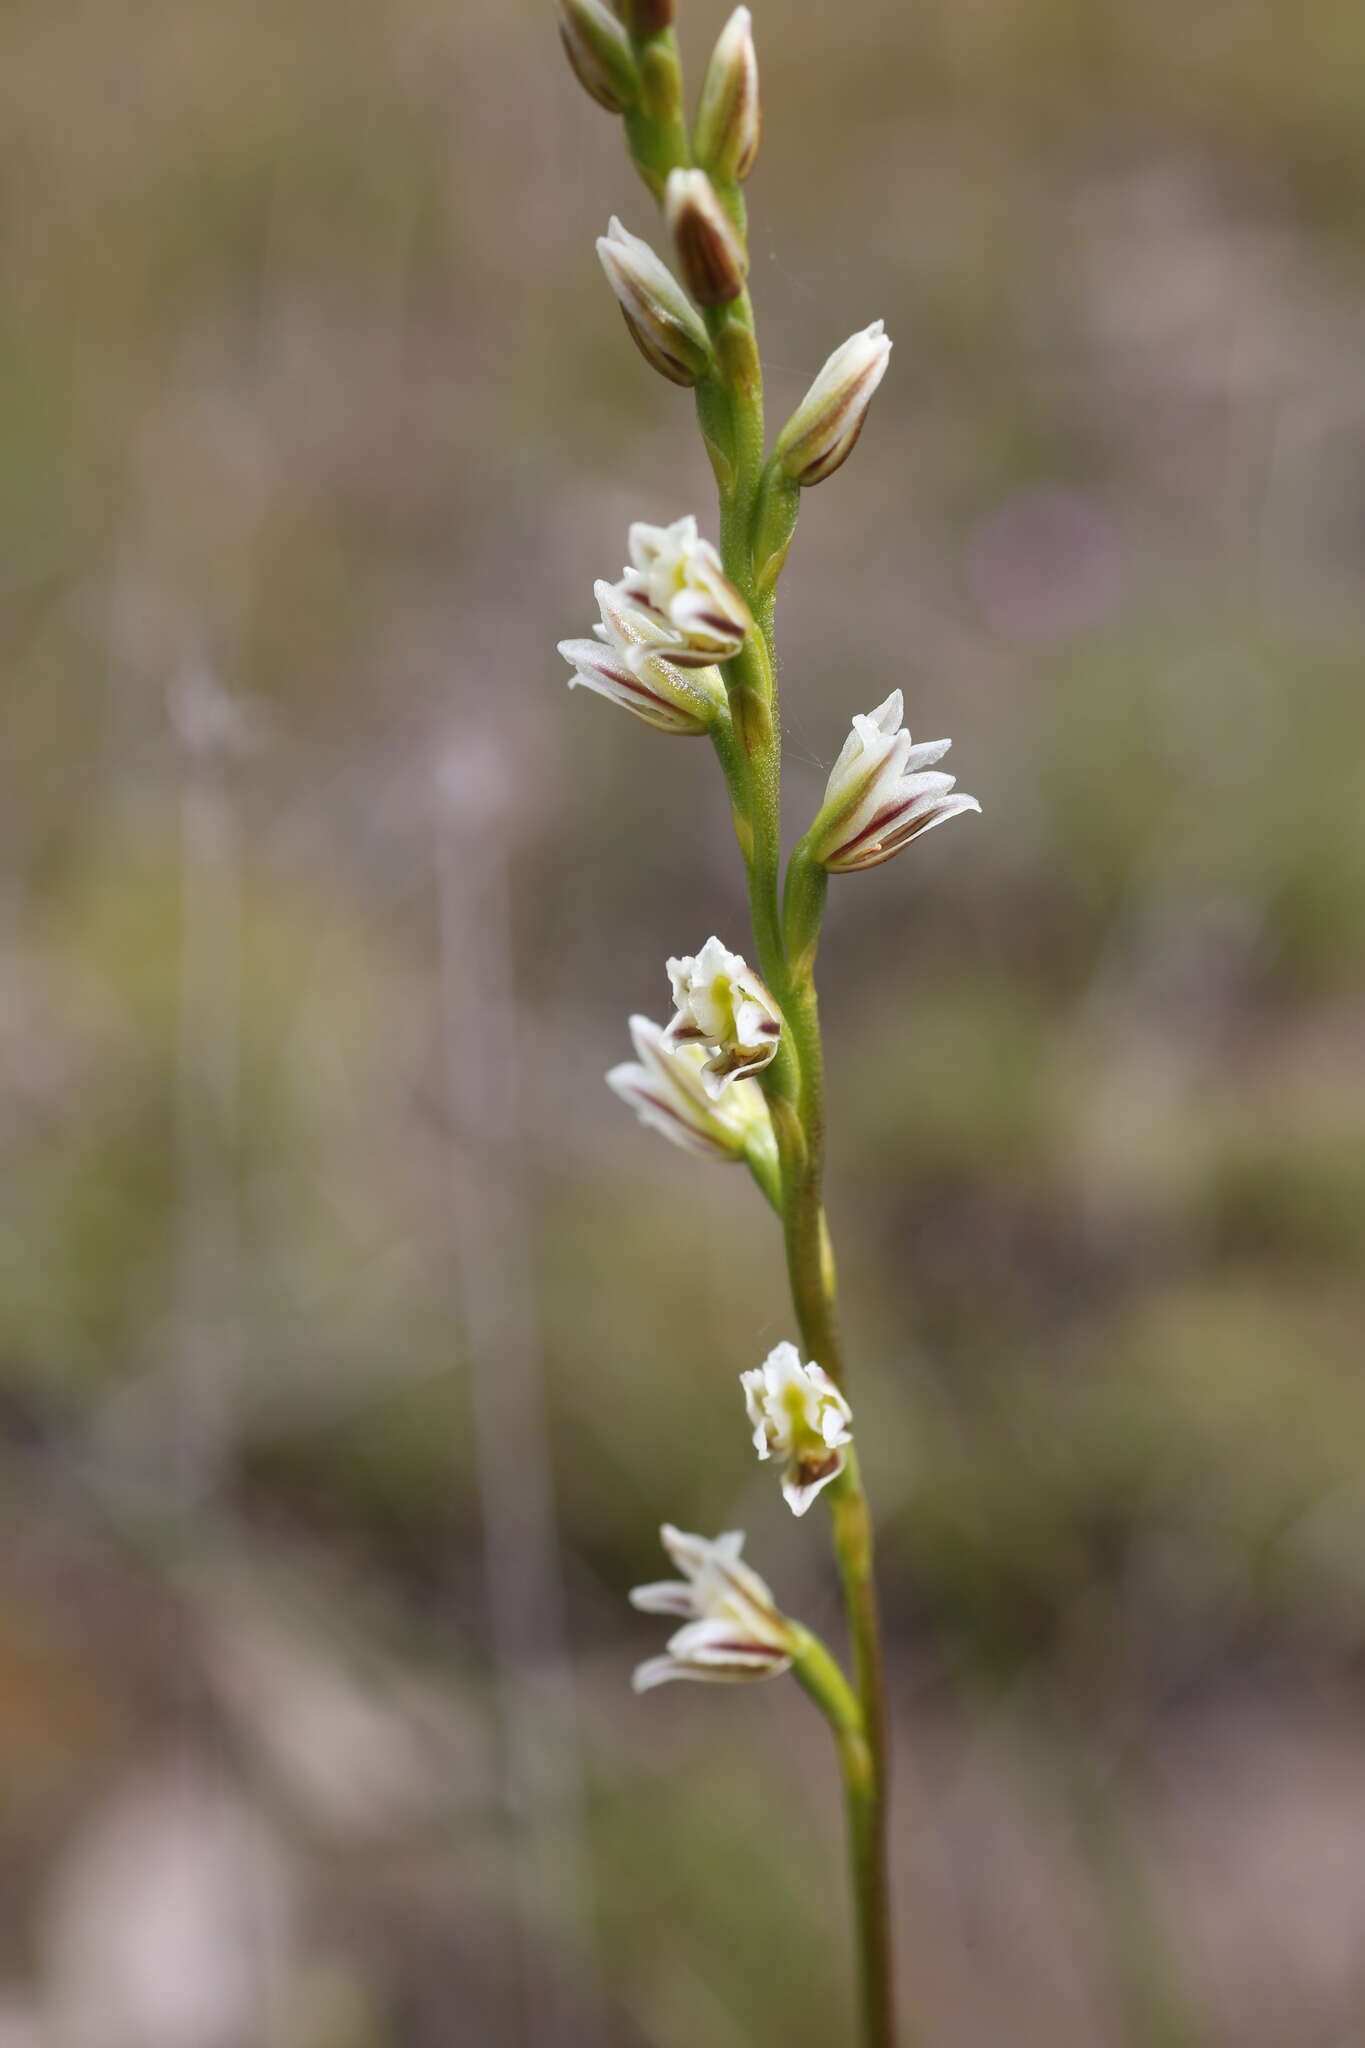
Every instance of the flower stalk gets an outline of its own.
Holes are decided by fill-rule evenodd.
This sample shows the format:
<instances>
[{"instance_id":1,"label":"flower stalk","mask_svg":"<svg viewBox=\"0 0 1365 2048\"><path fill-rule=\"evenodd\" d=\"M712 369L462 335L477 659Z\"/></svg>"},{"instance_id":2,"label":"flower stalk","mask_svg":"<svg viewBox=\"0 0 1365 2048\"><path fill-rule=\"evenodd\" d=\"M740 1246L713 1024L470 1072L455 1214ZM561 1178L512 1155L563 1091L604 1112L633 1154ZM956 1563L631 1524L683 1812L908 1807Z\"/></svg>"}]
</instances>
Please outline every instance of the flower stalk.
<instances>
[{"instance_id":1,"label":"flower stalk","mask_svg":"<svg viewBox=\"0 0 1365 2048\"><path fill-rule=\"evenodd\" d=\"M686 1623L636 1678L642 1689L679 1677L727 1682L792 1673L830 1723L843 1773L856 1916L864 2048L895 2048L896 2028L887 1845L888 1761L872 1521L855 1447L839 1330L835 1263L824 1206L824 1057L814 971L830 876L882 864L929 827L977 806L934 767L948 742L911 744L897 691L876 712L855 718L816 819L781 871L781 743L775 634L776 595L805 490L833 475L855 448L892 347L880 320L855 334L830 357L768 452L762 370L748 285L747 214L742 188L758 152L762 120L750 11L737 7L713 51L689 140L671 0L615 0L631 70L584 0L569 11L594 31L590 92L607 67L633 161L666 216L677 271L615 221L598 249L634 339L656 371L694 390L698 422L717 483L719 551L690 519L630 531L631 562L619 585L597 586L603 619L595 640L563 643L577 680L664 731L708 735L725 777L747 884L755 966L715 941L667 963L676 1015L666 1027L632 1019L637 1059L608 1078L643 1121L695 1155L746 1162L780 1217L800 1348L780 1343L762 1367L741 1376L757 1453L781 1461L787 1503L802 1515L822 1493L828 1510L852 1656L853 1684L821 1642L777 1608L765 1584L741 1560L735 1531L709 1542L665 1527L664 1542L685 1578L636 1593L636 1604Z\"/></svg>"},{"instance_id":2,"label":"flower stalk","mask_svg":"<svg viewBox=\"0 0 1365 2048\"><path fill-rule=\"evenodd\" d=\"M743 387L728 386L735 473L718 476L722 566L749 602L758 631L725 672L734 727L744 747L748 786L746 871L758 962L782 1009L792 1058L763 1076L781 1165L781 1215L792 1299L804 1350L839 1386L844 1380L832 1246L823 1203L824 1133L824 1059L813 970L825 895L826 872L817 864L791 871L786 904L793 917L791 949L781 901L781 748L777 712L775 621L777 574L764 586L757 561L765 466L762 381L756 365ZM856 1675L856 1696L812 1654L794 1661L793 1672L832 1725L843 1779L855 1908L864 2048L893 2048L897 2038L887 1842L889 1796L882 1659L873 1567L872 1522L851 1447L843 1471L829 1489L835 1551ZM731 317L744 319L752 335L752 311L746 291ZM780 546L784 559L795 525L795 502ZM763 711L755 717L741 695L747 688ZM726 360L712 325L717 360ZM701 386L697 405L706 430Z\"/></svg>"}]
</instances>

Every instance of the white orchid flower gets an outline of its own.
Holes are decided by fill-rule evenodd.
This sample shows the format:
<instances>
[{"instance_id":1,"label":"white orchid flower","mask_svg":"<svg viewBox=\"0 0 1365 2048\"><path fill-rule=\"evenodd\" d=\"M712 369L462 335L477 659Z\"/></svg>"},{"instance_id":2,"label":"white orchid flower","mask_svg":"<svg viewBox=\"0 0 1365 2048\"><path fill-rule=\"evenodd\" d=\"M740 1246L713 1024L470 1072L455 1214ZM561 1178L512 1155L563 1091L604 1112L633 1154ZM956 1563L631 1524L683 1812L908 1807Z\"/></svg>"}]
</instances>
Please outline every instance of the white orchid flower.
<instances>
[{"instance_id":1,"label":"white orchid flower","mask_svg":"<svg viewBox=\"0 0 1365 2048\"><path fill-rule=\"evenodd\" d=\"M568 686L584 685L618 704L657 729L671 734L703 735L726 700L719 672L713 667L682 669L660 655L659 648L671 643L669 632L649 611L623 597L619 587L600 579L594 586L602 621L594 629L595 637L558 642L558 651L573 669Z\"/></svg>"},{"instance_id":2,"label":"white orchid flower","mask_svg":"<svg viewBox=\"0 0 1365 2048\"><path fill-rule=\"evenodd\" d=\"M740 649L754 622L744 598L725 573L717 549L700 535L695 518L687 515L665 528L636 522L629 529L628 545L630 560L616 588L622 596L643 609L666 631L660 649L678 667L706 666L733 657Z\"/></svg>"},{"instance_id":3,"label":"white orchid flower","mask_svg":"<svg viewBox=\"0 0 1365 2048\"><path fill-rule=\"evenodd\" d=\"M670 1043L662 1027L637 1014L628 1022L638 1060L620 1064L609 1071L605 1079L614 1092L633 1109L642 1122L682 1148L704 1158L736 1162L755 1150L775 1155L770 1113L758 1083L741 1079L718 1100L708 1090L701 1074L707 1057L704 1046Z\"/></svg>"},{"instance_id":4,"label":"white orchid flower","mask_svg":"<svg viewBox=\"0 0 1365 2048\"><path fill-rule=\"evenodd\" d=\"M910 732L902 727L903 693L898 689L873 713L853 717L852 729L829 777L824 803L806 839L811 855L831 872L849 872L878 865L894 855L913 838L958 814L981 809L975 797L952 793L956 778L932 769L952 745L948 739L912 744Z\"/></svg>"},{"instance_id":5,"label":"white orchid flower","mask_svg":"<svg viewBox=\"0 0 1365 2048\"><path fill-rule=\"evenodd\" d=\"M701 1071L708 1094L717 1099L730 1083L762 1070L776 1055L782 1030L782 1015L761 977L748 966L743 957L728 950L713 935L697 956L671 957L666 964L676 1010L664 1036L671 1045L695 1044L711 1049Z\"/></svg>"},{"instance_id":6,"label":"white orchid flower","mask_svg":"<svg viewBox=\"0 0 1365 2048\"><path fill-rule=\"evenodd\" d=\"M638 1665L633 1677L633 1689L640 1693L677 1678L730 1684L776 1677L790 1666L793 1647L790 1628L762 1577L741 1561L744 1533L732 1530L710 1540L663 1525L660 1539L683 1579L639 1586L630 1593L631 1603L641 1611L680 1617L686 1623L669 1639L665 1654Z\"/></svg>"},{"instance_id":7,"label":"white orchid flower","mask_svg":"<svg viewBox=\"0 0 1365 2048\"><path fill-rule=\"evenodd\" d=\"M795 1345L783 1341L772 1350L763 1365L740 1375L756 1450L761 1461L775 1456L786 1460L781 1489L794 1514L803 1515L819 1492L845 1468L845 1448L852 1440L851 1411L843 1394L817 1363L803 1363Z\"/></svg>"}]
</instances>

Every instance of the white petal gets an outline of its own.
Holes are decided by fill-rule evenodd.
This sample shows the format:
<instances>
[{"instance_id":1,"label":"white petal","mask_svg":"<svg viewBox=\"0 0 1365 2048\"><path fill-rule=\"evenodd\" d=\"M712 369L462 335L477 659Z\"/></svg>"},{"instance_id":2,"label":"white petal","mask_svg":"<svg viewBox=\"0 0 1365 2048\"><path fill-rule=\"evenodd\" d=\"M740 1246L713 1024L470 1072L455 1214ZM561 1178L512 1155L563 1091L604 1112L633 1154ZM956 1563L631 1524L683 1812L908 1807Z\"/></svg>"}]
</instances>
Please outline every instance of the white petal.
<instances>
[{"instance_id":1,"label":"white petal","mask_svg":"<svg viewBox=\"0 0 1365 2048\"><path fill-rule=\"evenodd\" d=\"M820 1489L818 1485L803 1484L795 1479L784 1478L782 1485L783 1495L795 1516L800 1517L804 1515L817 1496Z\"/></svg>"},{"instance_id":2,"label":"white petal","mask_svg":"<svg viewBox=\"0 0 1365 2048\"><path fill-rule=\"evenodd\" d=\"M684 1616L695 1616L695 1603L690 1585L681 1581L666 1581L652 1583L631 1589L629 1596L630 1602L638 1611Z\"/></svg>"},{"instance_id":3,"label":"white petal","mask_svg":"<svg viewBox=\"0 0 1365 2048\"><path fill-rule=\"evenodd\" d=\"M643 1662L636 1667L632 1676L632 1688L637 1694L641 1694L662 1684L692 1675L687 1672L669 1656L664 1654Z\"/></svg>"},{"instance_id":4,"label":"white petal","mask_svg":"<svg viewBox=\"0 0 1365 2048\"><path fill-rule=\"evenodd\" d=\"M671 1637L668 1644L668 1654L680 1663L744 1672L766 1670L784 1658L783 1650L766 1641L750 1637L737 1619L722 1616L689 1622Z\"/></svg>"},{"instance_id":5,"label":"white petal","mask_svg":"<svg viewBox=\"0 0 1365 2048\"><path fill-rule=\"evenodd\" d=\"M724 1532L711 1541L692 1533L684 1532L669 1524L664 1524L660 1532L662 1544L674 1564L690 1578L694 1578L714 1555L732 1563L739 1558L744 1542L743 1531Z\"/></svg>"},{"instance_id":6,"label":"white petal","mask_svg":"<svg viewBox=\"0 0 1365 2048\"><path fill-rule=\"evenodd\" d=\"M912 747L903 765L902 773L916 773L940 760L952 746L952 740L947 738L928 742L920 742Z\"/></svg>"}]
</instances>

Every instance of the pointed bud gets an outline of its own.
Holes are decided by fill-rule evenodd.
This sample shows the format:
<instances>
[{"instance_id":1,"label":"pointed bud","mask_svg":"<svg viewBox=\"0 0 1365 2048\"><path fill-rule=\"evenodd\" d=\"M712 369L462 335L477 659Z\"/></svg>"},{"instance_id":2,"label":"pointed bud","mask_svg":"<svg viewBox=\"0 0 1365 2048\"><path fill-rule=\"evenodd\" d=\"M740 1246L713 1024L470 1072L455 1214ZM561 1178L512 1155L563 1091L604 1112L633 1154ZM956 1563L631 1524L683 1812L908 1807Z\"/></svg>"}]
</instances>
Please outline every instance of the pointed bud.
<instances>
[{"instance_id":1,"label":"pointed bud","mask_svg":"<svg viewBox=\"0 0 1365 2048\"><path fill-rule=\"evenodd\" d=\"M702 320L665 264L645 241L631 234L613 216L607 235L597 239L596 248L607 278L615 292L631 336L650 365L675 384L693 387L711 366L711 349Z\"/></svg>"},{"instance_id":2,"label":"pointed bud","mask_svg":"<svg viewBox=\"0 0 1365 2048\"><path fill-rule=\"evenodd\" d=\"M676 0L617 0L617 10L631 35L643 37L660 33L672 25L675 17Z\"/></svg>"},{"instance_id":3,"label":"pointed bud","mask_svg":"<svg viewBox=\"0 0 1365 2048\"><path fill-rule=\"evenodd\" d=\"M807 488L827 478L845 461L859 437L871 399L884 374L892 344L880 320L849 339L831 355L778 438L774 455L787 475Z\"/></svg>"},{"instance_id":4,"label":"pointed bud","mask_svg":"<svg viewBox=\"0 0 1365 2048\"><path fill-rule=\"evenodd\" d=\"M854 717L851 731L829 777L825 800L805 842L812 857L832 872L851 872L881 864L920 834L964 812L981 810L976 798L954 793L955 778L934 768L952 744L947 739L913 744L909 731L902 727L903 697L898 689L873 713Z\"/></svg>"},{"instance_id":5,"label":"pointed bud","mask_svg":"<svg viewBox=\"0 0 1365 2048\"><path fill-rule=\"evenodd\" d=\"M665 209L684 281L695 302L711 308L730 302L742 293L748 266L744 245L721 205L709 178L703 170L677 168L670 172L665 191Z\"/></svg>"},{"instance_id":6,"label":"pointed bud","mask_svg":"<svg viewBox=\"0 0 1365 2048\"><path fill-rule=\"evenodd\" d=\"M685 1623L669 1640L664 1654L637 1667L632 1682L640 1693L671 1680L686 1679L726 1683L760 1680L787 1671L801 1638L777 1607L773 1594L760 1576L742 1561L743 1532L726 1532L711 1540L663 1525L661 1542L682 1578L636 1587L629 1597L639 1611L670 1616Z\"/></svg>"},{"instance_id":7,"label":"pointed bud","mask_svg":"<svg viewBox=\"0 0 1365 2048\"><path fill-rule=\"evenodd\" d=\"M694 131L694 156L712 178L720 182L741 182L747 178L757 157L761 127L758 73L749 8L740 5L731 16L717 41L703 82Z\"/></svg>"},{"instance_id":8,"label":"pointed bud","mask_svg":"<svg viewBox=\"0 0 1365 2048\"><path fill-rule=\"evenodd\" d=\"M776 1456L784 1460L782 1491L794 1514L803 1515L817 1494L845 1468L847 1446L852 1440L851 1411L843 1394L817 1363L804 1364L794 1344L784 1341L771 1350L763 1366L740 1374L755 1448L761 1461Z\"/></svg>"},{"instance_id":9,"label":"pointed bud","mask_svg":"<svg viewBox=\"0 0 1365 2048\"><path fill-rule=\"evenodd\" d=\"M572 68L588 95L609 111L620 113L635 105L639 95L639 80L627 37L621 23L602 0L559 0L561 37Z\"/></svg>"}]
</instances>

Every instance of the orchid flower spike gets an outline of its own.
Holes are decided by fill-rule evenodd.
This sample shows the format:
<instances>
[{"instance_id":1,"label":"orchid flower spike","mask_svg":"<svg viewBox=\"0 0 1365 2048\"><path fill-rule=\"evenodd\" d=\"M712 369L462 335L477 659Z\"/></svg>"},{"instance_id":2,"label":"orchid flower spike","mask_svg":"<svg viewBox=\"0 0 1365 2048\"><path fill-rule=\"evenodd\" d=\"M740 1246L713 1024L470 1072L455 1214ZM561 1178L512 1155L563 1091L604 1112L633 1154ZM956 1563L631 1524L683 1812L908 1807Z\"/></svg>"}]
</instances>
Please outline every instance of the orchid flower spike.
<instances>
[{"instance_id":1,"label":"orchid flower spike","mask_svg":"<svg viewBox=\"0 0 1365 2048\"><path fill-rule=\"evenodd\" d=\"M599 580L593 587L602 618L593 638L564 640L557 649L573 669L568 686L583 685L627 709L658 730L679 735L703 735L726 702L725 689L717 668L681 668L658 652L671 638L656 616L623 597L618 586Z\"/></svg>"},{"instance_id":2,"label":"orchid flower spike","mask_svg":"<svg viewBox=\"0 0 1365 2048\"><path fill-rule=\"evenodd\" d=\"M841 1391L817 1363L804 1364L795 1345L785 1341L774 1348L762 1366L740 1375L754 1442L760 1461L776 1455L785 1460L781 1489L794 1514L802 1516L820 1491L845 1468L845 1447L852 1441L851 1410Z\"/></svg>"},{"instance_id":3,"label":"orchid flower spike","mask_svg":"<svg viewBox=\"0 0 1365 2048\"><path fill-rule=\"evenodd\" d=\"M953 793L955 777L931 769L952 744L948 739L912 744L910 732L902 726L903 696L897 689L874 713L854 717L851 731L830 775L823 804L807 836L808 852L831 872L850 872L880 864L901 850L911 839L959 814L981 809L975 797Z\"/></svg>"},{"instance_id":4,"label":"orchid flower spike","mask_svg":"<svg viewBox=\"0 0 1365 2048\"><path fill-rule=\"evenodd\" d=\"M713 935L696 956L671 957L666 963L676 1011L663 1036L671 1046L698 1045L711 1049L700 1070L707 1093L716 1100L731 1083L766 1068L778 1050L782 1028L782 1015L761 977L749 967L741 955L730 952Z\"/></svg>"},{"instance_id":5,"label":"orchid flower spike","mask_svg":"<svg viewBox=\"0 0 1365 2048\"><path fill-rule=\"evenodd\" d=\"M629 563L616 587L622 597L646 611L666 632L660 649L678 666L708 666L738 653L754 623L744 598L724 572L717 549L699 535L696 519L687 515L665 528L637 522L629 529Z\"/></svg>"},{"instance_id":6,"label":"orchid flower spike","mask_svg":"<svg viewBox=\"0 0 1365 2048\"><path fill-rule=\"evenodd\" d=\"M633 1677L633 1690L643 1692L674 1679L734 1683L770 1678L788 1670L794 1652L791 1630L763 1579L742 1561L743 1532L725 1532L711 1541L664 1524L660 1532L663 1545L683 1578L636 1587L629 1598L640 1611L682 1617L685 1623L669 1640L665 1654L638 1665Z\"/></svg>"},{"instance_id":7,"label":"orchid flower spike","mask_svg":"<svg viewBox=\"0 0 1365 2048\"><path fill-rule=\"evenodd\" d=\"M775 1142L767 1103L756 1081L740 1079L717 1101L702 1080L706 1049L695 1043L671 1044L663 1028L642 1015L633 1015L628 1024L638 1060L614 1066L606 1076L607 1083L643 1122L683 1149L707 1159L734 1163L753 1153L775 1157Z\"/></svg>"}]
</instances>

